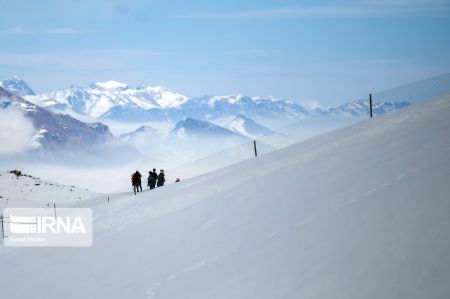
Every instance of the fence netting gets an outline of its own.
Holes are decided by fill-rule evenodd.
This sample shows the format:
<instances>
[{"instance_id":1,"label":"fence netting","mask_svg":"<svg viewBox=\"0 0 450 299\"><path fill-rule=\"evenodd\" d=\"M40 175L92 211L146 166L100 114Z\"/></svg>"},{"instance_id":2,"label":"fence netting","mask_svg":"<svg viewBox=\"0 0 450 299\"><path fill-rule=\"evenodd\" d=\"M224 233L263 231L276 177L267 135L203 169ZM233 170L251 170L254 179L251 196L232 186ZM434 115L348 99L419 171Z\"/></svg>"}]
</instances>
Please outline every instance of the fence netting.
<instances>
[{"instance_id":1,"label":"fence netting","mask_svg":"<svg viewBox=\"0 0 450 299\"><path fill-rule=\"evenodd\" d=\"M173 184L178 177L181 181L194 177L255 157L255 143L258 156L278 150L323 133L357 123L370 117L369 96L367 98L343 105L338 109L329 109L293 122L256 138L252 141L238 145L185 164L165 170L167 184ZM373 106L373 114L376 116L445 95L450 93L450 73L439 76L415 82L372 94ZM89 201L76 206L87 206L100 202L111 201L132 192L130 187ZM143 178L143 186L146 186L146 178Z\"/></svg>"},{"instance_id":2,"label":"fence netting","mask_svg":"<svg viewBox=\"0 0 450 299\"><path fill-rule=\"evenodd\" d=\"M393 111L407 106L413 105L435 98L445 95L450 93L450 73L414 82L390 89L375 93L372 95L373 101L373 110L374 114L380 114L382 108L390 106Z\"/></svg>"}]
</instances>

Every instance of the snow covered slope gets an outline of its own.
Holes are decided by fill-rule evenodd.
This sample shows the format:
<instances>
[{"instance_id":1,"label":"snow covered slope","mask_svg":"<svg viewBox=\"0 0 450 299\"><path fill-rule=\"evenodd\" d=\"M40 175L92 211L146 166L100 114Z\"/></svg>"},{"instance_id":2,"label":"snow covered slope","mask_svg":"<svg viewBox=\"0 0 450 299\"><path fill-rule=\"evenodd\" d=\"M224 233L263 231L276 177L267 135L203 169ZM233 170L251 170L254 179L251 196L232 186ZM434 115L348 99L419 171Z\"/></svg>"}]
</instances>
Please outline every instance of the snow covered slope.
<instances>
[{"instance_id":1,"label":"snow covered slope","mask_svg":"<svg viewBox=\"0 0 450 299\"><path fill-rule=\"evenodd\" d=\"M253 139L264 134L268 134L272 132L269 128L263 126L251 119L242 115L237 115L234 119L225 125L225 128L242 135Z\"/></svg>"},{"instance_id":2,"label":"snow covered slope","mask_svg":"<svg viewBox=\"0 0 450 299\"><path fill-rule=\"evenodd\" d=\"M2 171L0 174L0 210L9 207L45 207L47 204L52 206L55 202L59 207L64 206L69 206L92 199L100 195L100 194L84 189L81 189L74 186L68 186L53 182L48 181L31 175L23 174L19 176L13 173Z\"/></svg>"},{"instance_id":3,"label":"snow covered slope","mask_svg":"<svg viewBox=\"0 0 450 299\"><path fill-rule=\"evenodd\" d=\"M94 246L85 249L49 248L1 248L0 263L3 268L0 286L4 298L209 298L325 298L450 298L450 186L449 182L450 172L450 96L376 118L308 140L299 144L192 179L130 197L124 196L109 203L93 205L95 218Z\"/></svg>"}]
</instances>

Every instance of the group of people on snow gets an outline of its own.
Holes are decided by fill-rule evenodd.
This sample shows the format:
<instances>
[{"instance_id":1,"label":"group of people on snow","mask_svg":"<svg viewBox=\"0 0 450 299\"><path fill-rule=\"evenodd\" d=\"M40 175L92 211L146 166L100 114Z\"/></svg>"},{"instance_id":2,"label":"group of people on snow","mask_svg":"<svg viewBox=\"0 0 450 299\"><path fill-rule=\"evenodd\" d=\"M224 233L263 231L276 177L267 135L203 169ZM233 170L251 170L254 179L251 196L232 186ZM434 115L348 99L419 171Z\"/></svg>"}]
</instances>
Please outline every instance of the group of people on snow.
<instances>
[{"instance_id":1,"label":"group of people on snow","mask_svg":"<svg viewBox=\"0 0 450 299\"><path fill-rule=\"evenodd\" d=\"M163 186L165 181L164 171L165 170L161 169L159 174L156 173L156 169L153 169L153 171L149 171L149 175L147 181L147 187L150 189L154 189L156 184L157 187Z\"/></svg>"},{"instance_id":2,"label":"group of people on snow","mask_svg":"<svg viewBox=\"0 0 450 299\"><path fill-rule=\"evenodd\" d=\"M149 175L147 181L147 186L149 189L153 189L156 187L154 186L159 187L164 185L165 179L164 171L165 170L161 169L158 175L155 168L153 171L149 171ZM142 181L141 183L142 176L138 170L131 175L131 182L133 187L134 193L142 191Z\"/></svg>"}]
</instances>

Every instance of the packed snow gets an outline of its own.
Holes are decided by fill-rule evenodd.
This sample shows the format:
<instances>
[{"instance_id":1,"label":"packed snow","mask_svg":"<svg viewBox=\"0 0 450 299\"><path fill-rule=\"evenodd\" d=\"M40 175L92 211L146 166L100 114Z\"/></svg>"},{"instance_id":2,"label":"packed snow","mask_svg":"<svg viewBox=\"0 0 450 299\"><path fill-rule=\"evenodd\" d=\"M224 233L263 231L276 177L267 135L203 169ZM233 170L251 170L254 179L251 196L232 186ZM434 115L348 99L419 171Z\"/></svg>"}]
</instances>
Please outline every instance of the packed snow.
<instances>
[{"instance_id":1,"label":"packed snow","mask_svg":"<svg viewBox=\"0 0 450 299\"><path fill-rule=\"evenodd\" d=\"M450 97L448 96L315 137L284 149L191 179L133 196L122 194L109 203L89 201L84 205L94 209L94 245L85 249L52 248L0 248L1 279L0 288L4 298L230 298L450 298L450 292L450 183L450 120Z\"/></svg>"},{"instance_id":2,"label":"packed snow","mask_svg":"<svg viewBox=\"0 0 450 299\"><path fill-rule=\"evenodd\" d=\"M101 194L93 192L73 186L65 185L50 181L31 175L23 173L19 176L8 171L2 171L0 174L0 210L10 207L38 207L53 206L54 203L59 206L68 207L100 196Z\"/></svg>"}]
</instances>

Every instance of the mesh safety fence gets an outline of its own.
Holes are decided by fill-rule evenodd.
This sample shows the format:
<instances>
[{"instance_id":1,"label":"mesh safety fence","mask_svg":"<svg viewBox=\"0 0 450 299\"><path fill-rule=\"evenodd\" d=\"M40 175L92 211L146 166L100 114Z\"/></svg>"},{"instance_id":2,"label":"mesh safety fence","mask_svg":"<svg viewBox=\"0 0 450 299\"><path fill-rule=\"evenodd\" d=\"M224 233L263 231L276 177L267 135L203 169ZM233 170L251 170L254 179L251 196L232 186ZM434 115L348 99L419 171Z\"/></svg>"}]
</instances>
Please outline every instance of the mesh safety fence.
<instances>
[{"instance_id":1,"label":"mesh safety fence","mask_svg":"<svg viewBox=\"0 0 450 299\"><path fill-rule=\"evenodd\" d=\"M390 89L375 93L372 95L373 105L373 111L374 115L383 113L383 108L388 109L389 107L393 110L416 104L435 98L443 96L450 93L450 73L414 82Z\"/></svg>"},{"instance_id":2,"label":"mesh safety fence","mask_svg":"<svg viewBox=\"0 0 450 299\"><path fill-rule=\"evenodd\" d=\"M166 184L174 184L177 178L183 180L194 177L255 157L255 150L254 146L256 143L256 151L258 156L278 150L323 133L357 123L370 117L370 111L369 98L354 102L350 105L341 105L339 111L333 109L300 119L256 138L252 141L238 145L182 165L165 170ZM450 93L450 73L404 85L372 94L373 106L373 115L379 115L393 111ZM131 188L108 194L77 205L78 206L90 206L122 197L132 192ZM355 108L360 112L355 114Z\"/></svg>"}]
</instances>

